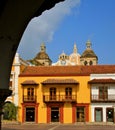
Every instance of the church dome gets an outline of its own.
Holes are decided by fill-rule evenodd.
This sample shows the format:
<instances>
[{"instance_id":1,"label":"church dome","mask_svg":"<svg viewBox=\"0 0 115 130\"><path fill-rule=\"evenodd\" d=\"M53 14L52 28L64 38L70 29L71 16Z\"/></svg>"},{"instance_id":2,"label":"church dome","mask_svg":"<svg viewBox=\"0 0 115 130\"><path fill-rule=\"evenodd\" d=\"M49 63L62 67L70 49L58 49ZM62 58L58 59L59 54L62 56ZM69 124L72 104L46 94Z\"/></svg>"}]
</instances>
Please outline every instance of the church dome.
<instances>
[{"instance_id":1,"label":"church dome","mask_svg":"<svg viewBox=\"0 0 115 130\"><path fill-rule=\"evenodd\" d=\"M47 53L43 52L40 52L36 55L35 59L50 59Z\"/></svg>"},{"instance_id":2,"label":"church dome","mask_svg":"<svg viewBox=\"0 0 115 130\"><path fill-rule=\"evenodd\" d=\"M91 42L88 40L86 44L86 48L87 46L86 50L82 53L81 58L97 58L96 54L94 52L91 48Z\"/></svg>"},{"instance_id":3,"label":"church dome","mask_svg":"<svg viewBox=\"0 0 115 130\"><path fill-rule=\"evenodd\" d=\"M36 57L31 60L28 60L32 65L41 66L51 65L52 61L51 60L46 52L46 47L44 43L42 43L40 47L40 49L41 49L39 53L36 54L38 55L34 56Z\"/></svg>"},{"instance_id":4,"label":"church dome","mask_svg":"<svg viewBox=\"0 0 115 130\"><path fill-rule=\"evenodd\" d=\"M97 57L93 50L85 50L81 56L83 58L91 58L89 57L93 58L91 57Z\"/></svg>"},{"instance_id":5,"label":"church dome","mask_svg":"<svg viewBox=\"0 0 115 130\"><path fill-rule=\"evenodd\" d=\"M40 47L41 49L39 53L38 53L34 59L37 60L43 60L47 59L51 61L47 53L46 52L46 47L44 43L42 43Z\"/></svg>"}]
</instances>

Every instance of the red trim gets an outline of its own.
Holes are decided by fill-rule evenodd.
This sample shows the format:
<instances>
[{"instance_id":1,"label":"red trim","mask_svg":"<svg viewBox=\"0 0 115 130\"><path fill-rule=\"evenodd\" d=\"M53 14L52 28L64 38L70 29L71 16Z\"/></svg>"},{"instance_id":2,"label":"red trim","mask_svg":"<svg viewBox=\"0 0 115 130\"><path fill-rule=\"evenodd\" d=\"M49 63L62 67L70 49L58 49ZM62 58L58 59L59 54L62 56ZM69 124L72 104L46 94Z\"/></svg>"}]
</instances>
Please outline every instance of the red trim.
<instances>
[{"instance_id":1,"label":"red trim","mask_svg":"<svg viewBox=\"0 0 115 130\"><path fill-rule=\"evenodd\" d=\"M36 115L36 120L35 120L37 124L38 122L38 108L39 104L36 104L35 107L35 112L36 110L35 115L36 113L35 117Z\"/></svg>"},{"instance_id":2,"label":"red trim","mask_svg":"<svg viewBox=\"0 0 115 130\"><path fill-rule=\"evenodd\" d=\"M63 114L64 116L63 111L63 106L61 106L60 109L60 123L63 123Z\"/></svg>"},{"instance_id":3,"label":"red trim","mask_svg":"<svg viewBox=\"0 0 115 130\"><path fill-rule=\"evenodd\" d=\"M76 107L79 107L77 106L81 107L85 107L85 121L88 122L89 122L89 103L80 103L76 104L73 104L72 107L72 123L73 123L77 122L76 115Z\"/></svg>"},{"instance_id":4,"label":"red trim","mask_svg":"<svg viewBox=\"0 0 115 130\"><path fill-rule=\"evenodd\" d=\"M59 123L63 123L63 114L64 116L63 111L64 104L62 103L48 103L47 106L47 123L50 123L51 121L51 107L59 107L60 117L59 121L61 122Z\"/></svg>"},{"instance_id":5,"label":"red trim","mask_svg":"<svg viewBox=\"0 0 115 130\"><path fill-rule=\"evenodd\" d=\"M47 107L47 123L50 123L51 121L51 109L48 105Z\"/></svg>"},{"instance_id":6,"label":"red trim","mask_svg":"<svg viewBox=\"0 0 115 130\"><path fill-rule=\"evenodd\" d=\"M76 115L75 117L76 113L76 104L72 104L72 123L75 123L76 121Z\"/></svg>"},{"instance_id":7,"label":"red trim","mask_svg":"<svg viewBox=\"0 0 115 130\"><path fill-rule=\"evenodd\" d=\"M38 109L39 103L22 103L22 123L26 122L25 121L25 109L27 106L31 107L35 107L35 123L38 123Z\"/></svg>"}]
</instances>

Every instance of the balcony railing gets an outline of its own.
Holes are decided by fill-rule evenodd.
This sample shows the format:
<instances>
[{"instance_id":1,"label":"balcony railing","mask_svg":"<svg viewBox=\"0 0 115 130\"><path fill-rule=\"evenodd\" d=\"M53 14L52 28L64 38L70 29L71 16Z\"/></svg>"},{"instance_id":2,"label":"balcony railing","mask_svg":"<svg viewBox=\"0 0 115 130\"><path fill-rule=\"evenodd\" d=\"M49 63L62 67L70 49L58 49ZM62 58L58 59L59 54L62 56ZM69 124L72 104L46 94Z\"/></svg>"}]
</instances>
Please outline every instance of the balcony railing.
<instances>
[{"instance_id":1,"label":"balcony railing","mask_svg":"<svg viewBox=\"0 0 115 130\"><path fill-rule=\"evenodd\" d=\"M115 94L113 95L91 95L91 101L94 102L115 102Z\"/></svg>"},{"instance_id":2,"label":"balcony railing","mask_svg":"<svg viewBox=\"0 0 115 130\"><path fill-rule=\"evenodd\" d=\"M43 101L46 102L76 102L77 98L77 96L75 95L68 96L62 95L56 95L52 96L48 95L43 95Z\"/></svg>"},{"instance_id":3,"label":"balcony railing","mask_svg":"<svg viewBox=\"0 0 115 130\"><path fill-rule=\"evenodd\" d=\"M27 96L24 95L23 98L23 102L36 102L36 96L35 95L33 96L29 96L25 95Z\"/></svg>"}]
</instances>

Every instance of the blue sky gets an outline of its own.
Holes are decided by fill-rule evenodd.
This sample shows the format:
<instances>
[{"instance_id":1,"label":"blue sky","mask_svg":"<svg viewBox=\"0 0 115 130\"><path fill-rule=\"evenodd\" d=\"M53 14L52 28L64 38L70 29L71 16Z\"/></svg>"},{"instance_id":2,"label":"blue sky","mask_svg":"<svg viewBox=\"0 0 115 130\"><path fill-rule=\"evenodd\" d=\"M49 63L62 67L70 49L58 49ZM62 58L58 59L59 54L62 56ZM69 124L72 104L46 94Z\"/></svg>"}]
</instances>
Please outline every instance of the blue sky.
<instances>
[{"instance_id":1,"label":"blue sky","mask_svg":"<svg viewBox=\"0 0 115 130\"><path fill-rule=\"evenodd\" d=\"M72 53L73 51L73 46L75 42L76 44L78 49L78 53L81 55L86 48L86 43L88 39L92 42L92 48L98 57L98 64L115 64L115 0L65 0L65 2L62 2L58 4L53 8L47 11L45 11L42 15L38 17L33 19L29 24L27 28L24 33L17 51L20 55L25 60L34 58L36 55L40 50L40 45L43 41L44 42L46 46L46 51L49 56L54 63L58 60L58 56L64 51L68 55Z\"/></svg>"}]
</instances>

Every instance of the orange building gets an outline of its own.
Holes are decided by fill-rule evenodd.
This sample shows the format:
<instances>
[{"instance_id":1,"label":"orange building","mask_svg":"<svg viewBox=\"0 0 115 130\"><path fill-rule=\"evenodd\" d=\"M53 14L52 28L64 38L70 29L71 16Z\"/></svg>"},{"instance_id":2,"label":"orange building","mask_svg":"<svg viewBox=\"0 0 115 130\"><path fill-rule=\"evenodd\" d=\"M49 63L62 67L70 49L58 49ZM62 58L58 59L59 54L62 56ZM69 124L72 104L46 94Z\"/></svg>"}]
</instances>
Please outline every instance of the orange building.
<instances>
[{"instance_id":1,"label":"orange building","mask_svg":"<svg viewBox=\"0 0 115 130\"><path fill-rule=\"evenodd\" d=\"M29 66L20 74L19 79L19 104L18 117L18 121L23 122L47 123L54 122L66 123L85 122L90 122L91 120L91 110L90 105L91 101L90 96L90 86L87 81L90 81L90 74L94 74L111 73L115 72L115 66L103 65L97 65L95 66L48 66L44 67L36 66Z\"/></svg>"}]
</instances>

